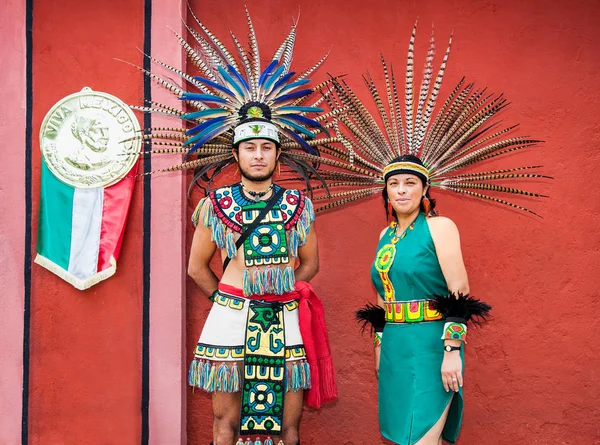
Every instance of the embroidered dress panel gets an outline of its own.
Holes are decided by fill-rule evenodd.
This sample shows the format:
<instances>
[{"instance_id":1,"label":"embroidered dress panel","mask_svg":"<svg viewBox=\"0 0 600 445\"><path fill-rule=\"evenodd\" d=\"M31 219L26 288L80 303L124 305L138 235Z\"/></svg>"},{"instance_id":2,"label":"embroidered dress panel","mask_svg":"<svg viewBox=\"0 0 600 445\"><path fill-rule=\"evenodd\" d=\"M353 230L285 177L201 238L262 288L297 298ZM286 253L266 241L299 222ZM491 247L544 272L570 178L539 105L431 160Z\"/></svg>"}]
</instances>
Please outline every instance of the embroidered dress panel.
<instances>
[{"instance_id":1,"label":"embroidered dress panel","mask_svg":"<svg viewBox=\"0 0 600 445\"><path fill-rule=\"evenodd\" d=\"M450 401L451 406L443 432L444 441L455 443L461 425L463 405L462 388L459 393L446 392L441 381L440 370L443 358L443 341L440 337L444 327L444 321L440 319L429 321L424 319L420 322L402 323L386 323L381 344L381 353L379 377L379 414L380 428L383 436L397 444L412 445L425 435L441 416ZM447 295L447 286L441 270L425 216L421 212L416 220L412 231L408 230L403 238L393 243L395 230L387 230L379 243L376 257L371 270L371 277L376 290L390 308L396 307L395 302L411 302L427 300L434 295ZM395 247L395 255L388 257L390 250L389 246Z\"/></svg>"}]
</instances>

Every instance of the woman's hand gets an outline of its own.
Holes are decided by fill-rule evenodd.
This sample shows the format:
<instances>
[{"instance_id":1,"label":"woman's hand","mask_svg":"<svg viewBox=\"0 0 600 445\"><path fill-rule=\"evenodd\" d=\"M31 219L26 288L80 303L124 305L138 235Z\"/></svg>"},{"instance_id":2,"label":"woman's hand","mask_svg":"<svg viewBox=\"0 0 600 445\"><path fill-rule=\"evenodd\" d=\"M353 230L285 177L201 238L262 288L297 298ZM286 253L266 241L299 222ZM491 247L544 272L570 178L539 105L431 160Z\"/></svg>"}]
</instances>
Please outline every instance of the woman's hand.
<instances>
[{"instance_id":1,"label":"woman's hand","mask_svg":"<svg viewBox=\"0 0 600 445\"><path fill-rule=\"evenodd\" d=\"M449 352L444 352L444 356L441 369L442 384L447 392L451 390L457 392L459 391L459 387L463 387L462 366L462 362L459 350Z\"/></svg>"},{"instance_id":2,"label":"woman's hand","mask_svg":"<svg viewBox=\"0 0 600 445\"><path fill-rule=\"evenodd\" d=\"M381 346L376 346L374 349L375 367L375 371L377 379L379 378L379 372L380 356Z\"/></svg>"}]
</instances>

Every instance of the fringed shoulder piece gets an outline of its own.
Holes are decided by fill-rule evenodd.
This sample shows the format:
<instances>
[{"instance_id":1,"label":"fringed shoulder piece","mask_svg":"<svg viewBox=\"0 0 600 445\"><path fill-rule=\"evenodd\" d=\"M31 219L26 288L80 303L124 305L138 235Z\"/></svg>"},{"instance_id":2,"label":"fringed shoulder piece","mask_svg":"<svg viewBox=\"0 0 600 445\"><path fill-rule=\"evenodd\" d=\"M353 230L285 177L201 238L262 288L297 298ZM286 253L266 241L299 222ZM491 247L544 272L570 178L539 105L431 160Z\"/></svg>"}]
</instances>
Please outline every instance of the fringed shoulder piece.
<instances>
[{"instance_id":1,"label":"fringed shoulder piece","mask_svg":"<svg viewBox=\"0 0 600 445\"><path fill-rule=\"evenodd\" d=\"M211 240L221 249L226 249L228 257L233 258L236 256L235 242L233 238L232 224L224 215L222 209L222 204L227 199L216 199L218 198L230 196L231 187L225 187L208 192L206 197L200 200L192 216L192 222L196 227L201 220L204 227L211 229ZM227 198L231 201L231 197Z\"/></svg>"},{"instance_id":2,"label":"fringed shoulder piece","mask_svg":"<svg viewBox=\"0 0 600 445\"><path fill-rule=\"evenodd\" d=\"M465 323L472 320L476 325L486 320L492 308L491 306L473 297L459 293L457 295L450 293L451 294L434 296L430 304L430 308L436 310L443 315L446 320L453 319L456 321Z\"/></svg>"},{"instance_id":3,"label":"fringed shoulder piece","mask_svg":"<svg viewBox=\"0 0 600 445\"><path fill-rule=\"evenodd\" d=\"M204 226L209 228L214 214L210 201L205 197L200 200L193 213L191 219L192 222L195 227L199 224L201 217Z\"/></svg>"},{"instance_id":4,"label":"fringed shoulder piece","mask_svg":"<svg viewBox=\"0 0 600 445\"><path fill-rule=\"evenodd\" d=\"M291 256L296 257L298 248L306 244L308 234L310 233L310 228L315 219L315 214L313 205L309 198L302 192L298 190L290 189L285 192L282 201L281 208L286 222L285 229L289 231L289 236L290 252Z\"/></svg>"},{"instance_id":5,"label":"fringed shoulder piece","mask_svg":"<svg viewBox=\"0 0 600 445\"><path fill-rule=\"evenodd\" d=\"M364 306L356 311L356 318L361 326L363 333L368 328L371 333L376 332L382 332L386 323L385 318L385 310L380 306L368 303Z\"/></svg>"},{"instance_id":6,"label":"fringed shoulder piece","mask_svg":"<svg viewBox=\"0 0 600 445\"><path fill-rule=\"evenodd\" d=\"M284 215L285 223L285 229L288 230L297 225L300 221L305 227L310 225L314 220L314 210L312 204L305 194L299 190L293 189L288 189L284 193L280 207Z\"/></svg>"}]
</instances>

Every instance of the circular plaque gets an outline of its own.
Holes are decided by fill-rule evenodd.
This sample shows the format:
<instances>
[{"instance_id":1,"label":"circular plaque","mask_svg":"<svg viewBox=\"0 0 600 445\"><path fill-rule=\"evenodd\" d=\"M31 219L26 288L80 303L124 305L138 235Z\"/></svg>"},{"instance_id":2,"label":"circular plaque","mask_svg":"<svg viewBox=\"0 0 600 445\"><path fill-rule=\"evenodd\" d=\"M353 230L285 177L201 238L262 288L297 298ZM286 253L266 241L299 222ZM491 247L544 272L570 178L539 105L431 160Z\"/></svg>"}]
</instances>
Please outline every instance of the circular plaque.
<instances>
[{"instance_id":1,"label":"circular plaque","mask_svg":"<svg viewBox=\"0 0 600 445\"><path fill-rule=\"evenodd\" d=\"M119 99L106 93L96 92L87 87L80 92L67 96L55 104L45 117L40 130L40 144L42 155L48 168L59 180L74 187L85 188L105 187L119 181L129 172L137 160L141 144L139 137L140 126L131 109Z\"/></svg>"}]
</instances>

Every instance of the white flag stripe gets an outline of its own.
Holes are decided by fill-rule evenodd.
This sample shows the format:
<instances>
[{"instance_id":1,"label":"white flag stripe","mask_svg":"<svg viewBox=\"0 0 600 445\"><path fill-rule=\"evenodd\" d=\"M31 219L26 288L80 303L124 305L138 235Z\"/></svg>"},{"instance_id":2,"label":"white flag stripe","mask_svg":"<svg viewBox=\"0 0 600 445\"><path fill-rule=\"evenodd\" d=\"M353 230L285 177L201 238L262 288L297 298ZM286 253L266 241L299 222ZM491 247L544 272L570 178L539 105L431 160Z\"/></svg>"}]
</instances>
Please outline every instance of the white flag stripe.
<instances>
[{"instance_id":1,"label":"white flag stripe","mask_svg":"<svg viewBox=\"0 0 600 445\"><path fill-rule=\"evenodd\" d=\"M100 241L104 192L104 188L96 188L90 189L76 188L73 197L72 228L72 234L69 265L68 272L78 278L84 280L96 274L97 270Z\"/></svg>"}]
</instances>

